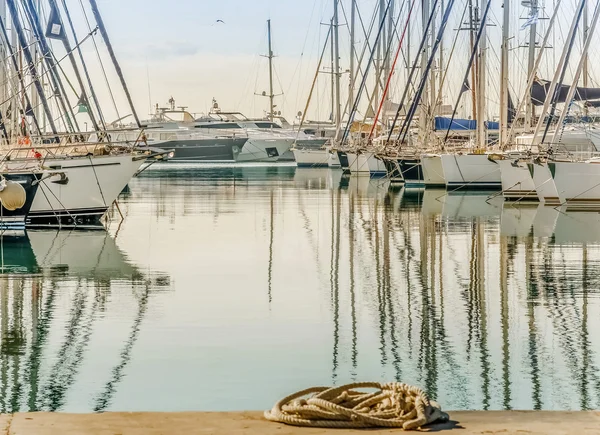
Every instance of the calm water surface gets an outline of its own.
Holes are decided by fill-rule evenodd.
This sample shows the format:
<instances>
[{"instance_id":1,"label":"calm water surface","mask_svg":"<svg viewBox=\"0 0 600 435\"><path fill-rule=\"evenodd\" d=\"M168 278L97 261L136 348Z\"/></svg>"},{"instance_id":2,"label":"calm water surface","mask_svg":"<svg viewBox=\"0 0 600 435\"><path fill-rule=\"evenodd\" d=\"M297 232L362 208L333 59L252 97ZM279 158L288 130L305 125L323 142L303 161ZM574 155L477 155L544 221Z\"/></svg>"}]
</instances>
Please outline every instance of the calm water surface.
<instances>
[{"instance_id":1,"label":"calm water surface","mask_svg":"<svg viewBox=\"0 0 600 435\"><path fill-rule=\"evenodd\" d=\"M2 239L0 289L0 412L43 410L78 412L117 410L121 411L234 410L270 408L279 397L308 386L338 384L359 380L401 381L422 386L447 409L587 409L600 407L600 215L539 207L508 207L489 194L447 195L442 191L408 192L380 180L342 177L340 172L280 166L213 167L164 165L152 167L131 183L119 202L125 218L121 225L115 210L106 231L30 231L25 239Z\"/></svg>"}]
</instances>

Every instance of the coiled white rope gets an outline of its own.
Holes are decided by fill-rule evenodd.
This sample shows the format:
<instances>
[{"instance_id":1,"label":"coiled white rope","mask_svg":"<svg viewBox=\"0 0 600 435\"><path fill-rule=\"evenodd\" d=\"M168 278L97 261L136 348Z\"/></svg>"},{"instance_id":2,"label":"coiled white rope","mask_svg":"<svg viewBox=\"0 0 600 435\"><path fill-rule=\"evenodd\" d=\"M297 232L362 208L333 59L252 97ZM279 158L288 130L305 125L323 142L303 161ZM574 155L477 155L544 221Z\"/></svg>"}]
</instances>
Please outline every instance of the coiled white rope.
<instances>
[{"instance_id":1,"label":"coiled white rope","mask_svg":"<svg viewBox=\"0 0 600 435\"><path fill-rule=\"evenodd\" d=\"M264 413L266 420L297 426L327 428L402 428L406 430L413 430L437 421L443 422L448 421L449 417L436 402L430 400L421 389L401 383L382 383L367 382L363 383L354 383L332 388L326 387L314 387L297 392L278 401L271 410ZM378 391L367 393L354 390L363 388L375 389ZM310 395L309 399L304 397Z\"/></svg>"}]
</instances>

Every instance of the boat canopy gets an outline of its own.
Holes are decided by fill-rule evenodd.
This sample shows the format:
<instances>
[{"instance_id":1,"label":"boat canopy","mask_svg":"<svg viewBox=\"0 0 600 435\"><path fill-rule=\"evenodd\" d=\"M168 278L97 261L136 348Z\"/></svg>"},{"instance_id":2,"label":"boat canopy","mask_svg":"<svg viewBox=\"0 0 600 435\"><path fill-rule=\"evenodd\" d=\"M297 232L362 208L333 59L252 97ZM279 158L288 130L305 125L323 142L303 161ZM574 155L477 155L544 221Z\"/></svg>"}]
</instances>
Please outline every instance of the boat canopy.
<instances>
[{"instance_id":1,"label":"boat canopy","mask_svg":"<svg viewBox=\"0 0 600 435\"><path fill-rule=\"evenodd\" d=\"M531 100L535 106L543 105L552 82L545 80L536 80L533 84L531 90ZM595 88L577 87L573 99L575 101L600 100L600 88ZM567 98L570 86L568 85L560 85L557 102L560 103L564 103Z\"/></svg>"},{"instance_id":2,"label":"boat canopy","mask_svg":"<svg viewBox=\"0 0 600 435\"><path fill-rule=\"evenodd\" d=\"M435 117L435 130L450 130L455 131L459 130L466 131L476 130L477 126L477 120L461 119L455 119L444 117ZM488 130L499 130L499 122L486 121L485 123Z\"/></svg>"}]
</instances>

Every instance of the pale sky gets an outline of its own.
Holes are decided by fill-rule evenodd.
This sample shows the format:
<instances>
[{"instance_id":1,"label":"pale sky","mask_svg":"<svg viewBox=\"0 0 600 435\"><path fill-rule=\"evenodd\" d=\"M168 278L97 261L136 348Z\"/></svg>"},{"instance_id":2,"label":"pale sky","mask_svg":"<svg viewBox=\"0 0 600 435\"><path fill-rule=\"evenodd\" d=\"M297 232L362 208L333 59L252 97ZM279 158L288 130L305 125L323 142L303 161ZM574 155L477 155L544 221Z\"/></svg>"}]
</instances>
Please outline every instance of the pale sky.
<instances>
[{"instance_id":1,"label":"pale sky","mask_svg":"<svg viewBox=\"0 0 600 435\"><path fill-rule=\"evenodd\" d=\"M316 60L326 31L319 23L331 15L331 0L309 0L303 1L275 0L178 0L171 2L147 0L99 0L107 27L142 116L147 114L150 101L164 105L172 94L178 105L188 106L192 112L207 111L214 96L224 110L239 110L250 116L260 116L268 107L268 99L255 96L255 92L268 91L267 59L259 57L267 53L266 20L272 19L273 47L275 54L275 93L285 95L277 98L278 108L290 117L304 108L305 100L316 66ZM226 24L216 23L217 19L223 20Z\"/></svg>"},{"instance_id":2,"label":"pale sky","mask_svg":"<svg viewBox=\"0 0 600 435\"><path fill-rule=\"evenodd\" d=\"M275 59L275 90L277 108L291 122L298 111L303 111L326 35L333 8L333 0L256 0L251 2L242 0L178 0L170 2L151 0L97 0L114 47L141 119L146 119L156 103L164 107L172 95L178 106L187 106L192 113L206 112L210 108L212 97L216 98L223 110L240 111L251 117L263 116L268 107L268 99L254 94L268 91L268 62L262 55L267 53L266 20L271 18ZM448 72L444 103L454 105L461 83L469 56L468 32L455 32L467 4L467 0L457 0L444 39L443 52L447 63L456 41L454 53ZM511 93L520 95L525 82L528 31L519 29L529 12L515 0L511 0ZM494 0L488 20L488 82L490 106L488 120L495 116L499 84L500 32L502 17L502 2ZM559 57L574 9L574 0L563 0L561 16L551 43L555 49L548 49L541 67L544 77L551 78L555 61ZM321 74L308 113L311 119L327 119L331 110L331 74ZM106 119L110 121L118 117L109 96L91 41L82 45L103 104ZM346 16L349 20L350 0L340 0L340 62L342 72L349 67L349 40ZM130 112L101 40L96 37L121 116ZM413 59L421 33L421 1L417 0L409 26ZM391 98L398 102L404 88L406 69L401 57L390 91ZM79 0L67 0L81 39L87 32ZM357 0L364 26L368 28L378 0ZM553 0L541 0L546 7L542 10L537 41L541 43ZM405 4L398 27L400 33L406 19L409 2L396 1L395 17L401 4ZM345 73L341 76L343 106L346 102L349 75ZM360 55L365 39L359 22L356 47ZM328 47L321 70L331 66ZM590 54L592 65L600 61L599 56L595 51ZM465 98L461 111L468 112L469 99ZM572 69L578 58L575 54ZM396 34L395 47L400 38Z\"/></svg>"}]
</instances>

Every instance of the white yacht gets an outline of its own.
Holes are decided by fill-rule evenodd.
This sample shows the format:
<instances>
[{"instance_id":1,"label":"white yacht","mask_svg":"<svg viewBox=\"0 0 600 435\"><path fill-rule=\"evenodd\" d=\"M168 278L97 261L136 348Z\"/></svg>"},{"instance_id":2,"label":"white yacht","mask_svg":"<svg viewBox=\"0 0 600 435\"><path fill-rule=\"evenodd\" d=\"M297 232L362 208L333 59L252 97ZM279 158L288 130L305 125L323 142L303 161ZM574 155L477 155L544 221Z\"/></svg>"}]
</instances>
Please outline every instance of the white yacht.
<instances>
[{"instance_id":1,"label":"white yacht","mask_svg":"<svg viewBox=\"0 0 600 435\"><path fill-rule=\"evenodd\" d=\"M38 157L32 158L30 148L14 148L7 153L2 162L2 168L10 172L27 170L39 173L38 189L27 217L27 225L31 227L82 227L86 225L96 225L100 219L147 159L152 156L150 151L142 152L104 142L65 143L61 145L49 146L34 146Z\"/></svg>"}]
</instances>

